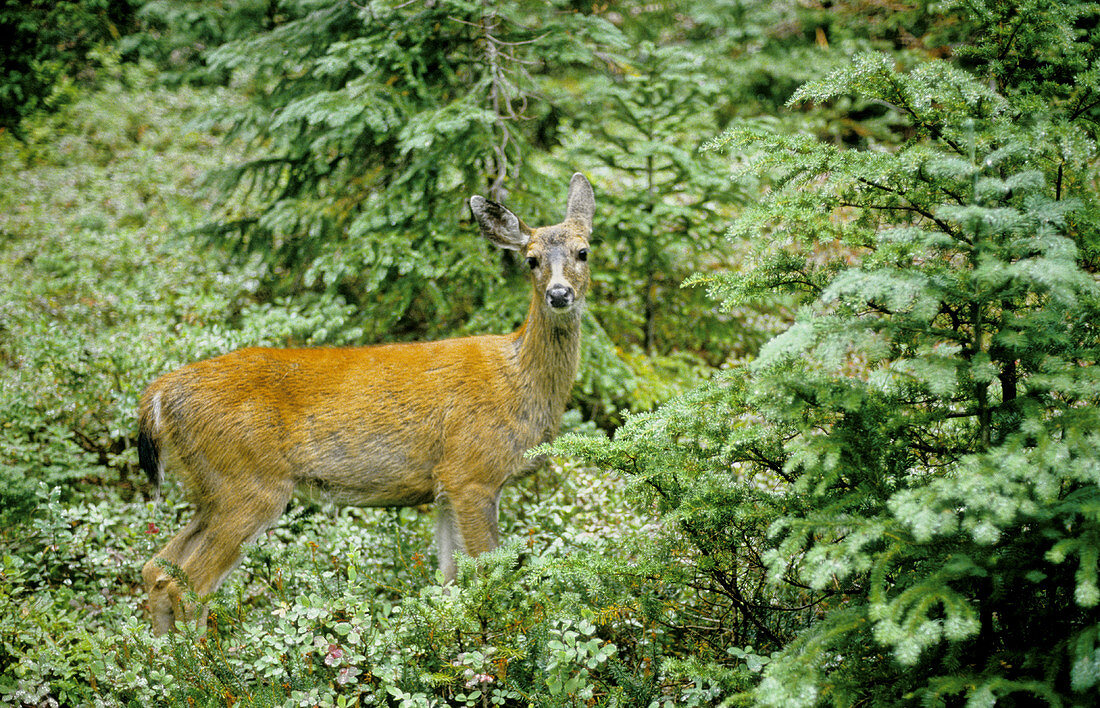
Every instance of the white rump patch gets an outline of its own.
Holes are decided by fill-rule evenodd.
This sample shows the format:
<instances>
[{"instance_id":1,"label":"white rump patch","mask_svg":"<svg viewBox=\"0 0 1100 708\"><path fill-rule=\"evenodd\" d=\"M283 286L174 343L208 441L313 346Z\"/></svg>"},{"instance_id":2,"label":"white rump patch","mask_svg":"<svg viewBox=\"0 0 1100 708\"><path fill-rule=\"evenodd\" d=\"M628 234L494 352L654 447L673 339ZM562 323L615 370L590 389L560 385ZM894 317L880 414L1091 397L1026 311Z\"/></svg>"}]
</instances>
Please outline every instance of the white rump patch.
<instances>
[{"instance_id":1,"label":"white rump patch","mask_svg":"<svg viewBox=\"0 0 1100 708\"><path fill-rule=\"evenodd\" d=\"M154 395L152 401L152 413L154 429L155 431L159 431L162 426L161 392L157 391Z\"/></svg>"}]
</instances>

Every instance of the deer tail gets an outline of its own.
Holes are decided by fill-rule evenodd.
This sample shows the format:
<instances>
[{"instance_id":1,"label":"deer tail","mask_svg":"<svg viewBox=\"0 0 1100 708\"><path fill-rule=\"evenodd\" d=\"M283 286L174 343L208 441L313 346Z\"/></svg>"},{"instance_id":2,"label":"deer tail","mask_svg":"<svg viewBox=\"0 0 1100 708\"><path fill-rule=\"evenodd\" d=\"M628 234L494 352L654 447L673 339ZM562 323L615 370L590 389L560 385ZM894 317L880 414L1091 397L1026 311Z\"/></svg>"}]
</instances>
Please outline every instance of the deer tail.
<instances>
[{"instance_id":1,"label":"deer tail","mask_svg":"<svg viewBox=\"0 0 1100 708\"><path fill-rule=\"evenodd\" d=\"M139 417L139 427L137 444L139 463L141 468L146 474L150 484L159 497L159 489L163 482L164 473L163 466L160 456L159 430L161 417L160 404L160 392L143 399Z\"/></svg>"}]
</instances>

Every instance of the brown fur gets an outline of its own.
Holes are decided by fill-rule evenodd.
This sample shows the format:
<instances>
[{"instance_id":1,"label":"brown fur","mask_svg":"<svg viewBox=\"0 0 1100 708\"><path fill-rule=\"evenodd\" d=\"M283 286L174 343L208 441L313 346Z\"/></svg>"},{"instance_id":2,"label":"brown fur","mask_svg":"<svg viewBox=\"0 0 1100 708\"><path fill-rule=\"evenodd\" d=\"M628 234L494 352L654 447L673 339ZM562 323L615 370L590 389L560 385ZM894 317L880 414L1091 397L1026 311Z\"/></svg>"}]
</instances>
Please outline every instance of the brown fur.
<instances>
[{"instance_id":1,"label":"brown fur","mask_svg":"<svg viewBox=\"0 0 1100 708\"><path fill-rule=\"evenodd\" d=\"M538 260L532 274L533 294L526 322L511 335L471 337L424 343L351 348L279 349L249 348L182 367L155 380L142 395L139 412L141 462L157 484L166 468L180 475L197 508L193 520L143 567L154 631L171 631L176 620L196 617L201 627L206 613L183 603L180 586L157 560L163 559L179 567L200 596L213 592L239 561L240 547L279 519L296 487L317 489L342 503L370 506L402 506L436 501L440 567L448 580L455 578L455 552L475 555L498 546L497 512L502 486L523 467L526 450L555 436L577 370L580 320L589 277L586 257L594 207L592 188L580 173L571 179L565 220L557 225L532 230L504 207L476 196L469 203L484 235L498 245Z\"/></svg>"}]
</instances>

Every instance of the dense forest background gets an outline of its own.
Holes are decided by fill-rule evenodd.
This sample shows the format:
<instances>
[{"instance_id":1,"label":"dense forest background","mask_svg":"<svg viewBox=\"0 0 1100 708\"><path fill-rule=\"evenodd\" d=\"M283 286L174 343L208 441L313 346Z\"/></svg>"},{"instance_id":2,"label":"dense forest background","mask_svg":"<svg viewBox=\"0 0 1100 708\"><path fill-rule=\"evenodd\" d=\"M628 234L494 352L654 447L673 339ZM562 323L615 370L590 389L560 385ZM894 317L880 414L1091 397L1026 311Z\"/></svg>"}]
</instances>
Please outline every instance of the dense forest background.
<instances>
[{"instance_id":1,"label":"dense forest background","mask_svg":"<svg viewBox=\"0 0 1100 708\"><path fill-rule=\"evenodd\" d=\"M649 2L416 0L2 0L0 117L0 701L13 705L545 706L1096 705L1100 700L1100 373L1100 199L1100 5L1080 0L670 0ZM598 195L581 371L563 430L543 471L508 488L502 506L503 548L464 565L457 586L443 589L434 571L431 509L364 510L302 500L257 544L215 597L209 631L154 639L142 614L141 566L188 518L182 491L170 486L158 504L137 466L135 406L143 386L172 367L246 345L346 345L508 331L521 323L530 294L520 265L479 238L465 202L473 193L506 203L532 225L559 221L571 172L587 174Z\"/></svg>"}]
</instances>

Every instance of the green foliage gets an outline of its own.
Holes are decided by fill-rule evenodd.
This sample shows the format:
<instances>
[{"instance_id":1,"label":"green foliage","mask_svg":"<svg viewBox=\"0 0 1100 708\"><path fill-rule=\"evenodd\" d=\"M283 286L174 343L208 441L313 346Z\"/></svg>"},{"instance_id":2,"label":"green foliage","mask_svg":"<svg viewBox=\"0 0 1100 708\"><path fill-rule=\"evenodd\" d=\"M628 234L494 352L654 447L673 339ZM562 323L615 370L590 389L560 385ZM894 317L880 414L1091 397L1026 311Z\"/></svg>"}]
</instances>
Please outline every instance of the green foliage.
<instances>
[{"instance_id":1,"label":"green foliage","mask_svg":"<svg viewBox=\"0 0 1100 708\"><path fill-rule=\"evenodd\" d=\"M205 214L209 204L194 189L204 169L212 169L221 159L209 149L219 138L183 129L183 120L228 98L185 91L172 93L151 89L145 70L115 65L114 74L98 92L29 127L25 143L8 139L0 148L12 178L0 190L4 251L0 266L0 408L5 422L0 428L0 516L18 518L29 510L38 480L52 485L85 480L113 483L128 482L136 461L133 451L135 405L141 389L156 373L249 343L279 344L356 335L346 323L347 309L336 299L305 314L296 302L258 302L255 296L264 267L255 260L233 267L228 252L199 249L173 232ZM67 494L76 491L75 485L63 484Z\"/></svg>"},{"instance_id":2,"label":"green foliage","mask_svg":"<svg viewBox=\"0 0 1100 708\"><path fill-rule=\"evenodd\" d=\"M593 60L593 42L617 40L608 23L543 4L497 3L492 8L457 0L453 2L356 5L344 2L285 3L282 19L270 29L213 48L206 59L212 71L230 73L247 86L253 101L224 111L214 119L230 121L233 135L261 149L253 158L223 170L219 180L226 198L224 210L208 228L211 235L232 236L241 252L259 254L270 271L264 285L276 295L292 295L301 302L319 302L340 295L356 306L365 339L436 336L452 331L487 303L501 300L499 259L470 225L463 201L480 190L497 201L506 197L505 184L522 184L529 200L513 206L535 224L560 220L564 169L550 180L534 152L554 143L554 107L538 96L535 74ZM506 328L526 313L521 305L508 316Z\"/></svg>"},{"instance_id":3,"label":"green foliage","mask_svg":"<svg viewBox=\"0 0 1100 708\"><path fill-rule=\"evenodd\" d=\"M619 650L612 638L620 631L629 643L631 618L593 611L580 600L586 583L582 575L555 567L576 546L555 532L553 519L543 526L526 526L536 512L567 508L576 497L611 502L616 494L600 476L556 469L553 494L536 495L529 485L513 490L512 515L503 520L512 543L463 566L459 585L444 587L435 581L427 554L431 517L413 509L394 511L298 507L246 553L243 565L211 602L209 629L201 640L188 630L171 637L151 638L141 614L140 564L177 528L188 508L170 491L168 507L116 501L61 505L59 491L35 490L39 517L18 536L4 530L0 588L0 696L13 705L61 704L274 705L430 704L571 706L609 701L618 692L611 667ZM583 508L557 523L591 528L582 545L609 554L613 538L631 533L638 520L628 515L601 516L595 508ZM542 545L538 558L519 559Z\"/></svg>"},{"instance_id":4,"label":"green foliage","mask_svg":"<svg viewBox=\"0 0 1100 708\"><path fill-rule=\"evenodd\" d=\"M118 48L124 55L152 61L161 69L159 80L165 84L178 85L183 83L225 85L231 77L225 72L213 72L205 67L203 57L206 49L246 37L260 30L270 29L302 11L304 4L271 2L267 0L235 0L231 2L210 2L206 0L133 0L142 31L128 34L118 42Z\"/></svg>"},{"instance_id":5,"label":"green foliage","mask_svg":"<svg viewBox=\"0 0 1100 708\"><path fill-rule=\"evenodd\" d=\"M89 56L98 45L118 39L133 21L132 2L111 2L107 0L4 0L0 5L0 33L7 37L3 65L0 69L0 129L22 136L21 120L37 110L52 109L65 102L66 85L94 63Z\"/></svg>"},{"instance_id":6,"label":"green foliage","mask_svg":"<svg viewBox=\"0 0 1100 708\"><path fill-rule=\"evenodd\" d=\"M136 601L132 593L119 591L134 586L138 573L128 554L140 555L155 550L146 529L135 517L155 518L138 505L125 505L121 510L116 500L82 505L61 506L59 489L47 490L43 484L33 491L38 514L16 534L7 525L0 534L0 667L0 696L7 705L86 705L107 686L106 659L115 640L114 628L136 617ZM156 671L149 678L164 674Z\"/></svg>"},{"instance_id":7,"label":"green foliage","mask_svg":"<svg viewBox=\"0 0 1100 708\"><path fill-rule=\"evenodd\" d=\"M749 273L696 278L730 307L766 300L781 291L801 306L795 324L764 347L756 360L651 415L630 419L613 442L570 441L562 447L644 481L717 585L744 590L746 579L766 580L765 598L789 609L815 607L791 627L774 627L774 611L753 622L762 632L752 643L777 649L751 699L770 706L969 700L978 705L1039 699L1057 705L1095 702L1096 533L1097 340L1093 326L1100 294L1093 274L1098 221L1095 189L1096 126L1086 107L1093 48L1080 25L1096 21L1087 6L1035 4L1034 33L978 32L969 71L942 59L899 64L881 53L858 54L847 66L797 90L790 102L878 104L904 141L895 151L870 139L860 151L747 123L712 144L737 156L739 173L751 180L767 175L775 187L737 219L730 233L759 243ZM1034 54L1049 58L1054 34L1065 48L1051 70L1023 81L1015 68ZM991 2L963 19L979 30L1018 8Z\"/></svg>"},{"instance_id":8,"label":"green foliage","mask_svg":"<svg viewBox=\"0 0 1100 708\"><path fill-rule=\"evenodd\" d=\"M617 342L635 342L648 354L693 348L712 348L709 353L720 362L728 356L722 330L730 324L712 315L712 308L692 301L695 290L681 290L680 284L692 271L722 265L716 253L719 235L707 225L719 203L730 203L729 181L715 175L713 167L697 156L700 138L722 129L716 122L721 94L703 67L703 57L679 46L658 46L648 43L634 46L621 60L620 72L586 83L577 98L584 106L570 112L579 117L594 111L602 120L579 123L583 126L574 137L579 164L591 163L616 178L601 196L600 246L605 258L613 258L617 267L596 271L593 299L598 317ZM709 335L704 340L673 326L683 317L700 318Z\"/></svg>"},{"instance_id":9,"label":"green foliage","mask_svg":"<svg viewBox=\"0 0 1100 708\"><path fill-rule=\"evenodd\" d=\"M90 91L62 78L56 113L23 120L24 141L0 137L0 318L0 701L17 705L618 705L1095 704L1100 683L1097 480L1097 109L1095 7L1085 2L976 2L882 8L865 4L626 2L579 13L577 3L358 3L302 1L140 4L147 31L124 38L120 52L157 60L160 72L97 49ZM504 330L520 322L528 296L515 269L478 238L461 202L479 191L541 224L559 219L564 178L579 167L596 182L599 206L579 403L555 449L595 465L562 462L506 491L502 549L463 565L461 583L440 588L431 555L431 518L422 508L387 511L296 506L254 546L211 604L210 631L153 639L142 619L139 569L189 513L173 487L160 505L146 504L132 449L135 397L152 376L185 362L248 344L346 343ZM593 430L623 420L613 439ZM198 188L214 172L220 192Z\"/></svg>"},{"instance_id":10,"label":"green foliage","mask_svg":"<svg viewBox=\"0 0 1100 708\"><path fill-rule=\"evenodd\" d=\"M50 484L103 474L108 468L123 468L140 378L163 364L165 353L157 346L171 334L173 300L162 293L179 293L184 300L197 297L182 274L199 267L197 260L175 272L147 268L163 247L164 217L180 219L177 205L164 199L174 188L161 189L161 181L187 173L181 168L162 173L168 139L176 139L170 122L154 125L153 119L167 120L170 110L186 110L187 97L146 94L129 112L115 112L126 89L117 79L112 87L61 112L44 124L32 127L26 143L5 142L4 161L13 177L0 195L3 205L0 228L6 236L1 290L3 375L0 380L0 403L5 421L1 454L6 471L0 489L5 514L26 510L20 500L42 479ZM70 131L70 137L53 146L47 142L55 131ZM220 301L194 313L200 317L222 309ZM58 201L69 203L63 217L57 218ZM126 164L127 170L109 170L116 161Z\"/></svg>"}]
</instances>

